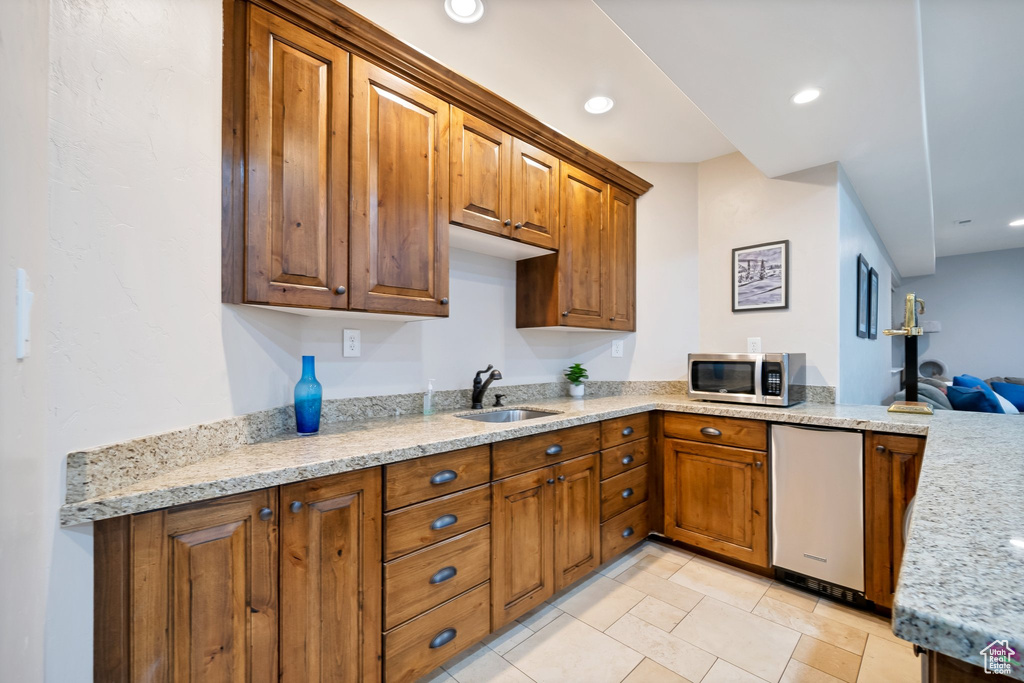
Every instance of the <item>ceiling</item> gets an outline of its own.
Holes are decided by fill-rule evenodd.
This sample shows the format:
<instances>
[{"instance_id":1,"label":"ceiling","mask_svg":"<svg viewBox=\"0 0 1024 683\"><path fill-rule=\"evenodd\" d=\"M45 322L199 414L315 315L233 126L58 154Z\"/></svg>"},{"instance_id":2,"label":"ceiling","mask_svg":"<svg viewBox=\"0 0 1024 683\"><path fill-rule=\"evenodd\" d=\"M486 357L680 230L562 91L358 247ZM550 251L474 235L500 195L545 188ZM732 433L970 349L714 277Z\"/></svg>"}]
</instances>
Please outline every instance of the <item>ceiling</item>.
<instances>
[{"instance_id":1,"label":"ceiling","mask_svg":"<svg viewBox=\"0 0 1024 683\"><path fill-rule=\"evenodd\" d=\"M445 15L442 0L342 0L342 3L461 74L490 89L566 135L616 161L700 161L736 151L711 122L629 38L590 0L485 0L485 12L478 24L458 24ZM610 112L597 116L586 113L582 106L589 97L608 94L617 102Z\"/></svg>"},{"instance_id":2,"label":"ceiling","mask_svg":"<svg viewBox=\"0 0 1024 683\"><path fill-rule=\"evenodd\" d=\"M1024 228L1008 228L1008 221L1024 216L1024 51L1019 48L1020 27L1024 25L1024 0L611 0L485 0L484 16L477 24L461 25L446 17L440 0L341 0L345 4L446 65L512 101L552 127L617 161L698 162L738 150L765 174L773 178L826 163L841 162L902 276L930 274L937 256L1024 246ZM582 102L597 93L614 97L613 111L596 117L583 111ZM800 108L789 102L790 95L811 84L823 90L820 100ZM970 218L967 227L953 223Z\"/></svg>"}]
</instances>

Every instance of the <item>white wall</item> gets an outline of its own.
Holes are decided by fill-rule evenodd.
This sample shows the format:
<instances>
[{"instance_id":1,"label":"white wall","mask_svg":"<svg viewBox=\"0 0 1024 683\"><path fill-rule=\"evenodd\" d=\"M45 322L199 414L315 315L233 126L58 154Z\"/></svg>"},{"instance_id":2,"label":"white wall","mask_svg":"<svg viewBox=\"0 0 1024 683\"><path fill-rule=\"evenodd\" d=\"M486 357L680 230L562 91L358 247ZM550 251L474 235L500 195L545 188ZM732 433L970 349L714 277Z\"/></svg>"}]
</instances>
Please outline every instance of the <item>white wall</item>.
<instances>
[{"instance_id":1,"label":"white wall","mask_svg":"<svg viewBox=\"0 0 1024 683\"><path fill-rule=\"evenodd\" d=\"M5 92L0 98L0 341L0 605L0 658L3 680L33 682L42 680L44 619L48 597L48 567L55 517L52 504L60 487L59 471L47 454L47 328L45 322L49 305L47 290L47 184L46 159L47 133L48 3L31 0L0 1L0 80ZM36 297L33 307L30 356L16 361L14 324L15 274L18 266L26 270Z\"/></svg>"},{"instance_id":2,"label":"white wall","mask_svg":"<svg viewBox=\"0 0 1024 683\"><path fill-rule=\"evenodd\" d=\"M57 529L57 510L63 498L63 464L67 452L288 403L299 371L299 355L314 353L327 398L421 390L427 377L437 378L437 389L468 387L474 371L494 362L510 383L553 381L573 359L588 363L593 379L674 379L683 377L686 354L696 347L696 171L693 165L645 164L631 165L656 185L638 204L638 334L519 331L514 329L514 263L454 250L451 262L451 318L410 324L309 318L220 303L220 84L221 4L216 0L138 3L131 0L55 0L51 7L50 58L49 234L41 241L48 263L35 280L47 288L49 307L35 338L45 341L52 367L43 404L35 406L40 429L51 436L44 449L33 449L43 490L33 503L38 518L11 543L41 545L39 561L27 566L36 591L20 593L31 665L42 671L42 618L45 604L46 679L63 683L91 680L92 527ZM362 358L341 358L340 338L345 327L362 330ZM626 339L625 357L612 359L609 346L612 338ZM37 125L45 114L44 101L32 115ZM665 291L678 292L676 301L666 301ZM31 492L29 477L17 484Z\"/></svg>"},{"instance_id":3,"label":"white wall","mask_svg":"<svg viewBox=\"0 0 1024 683\"><path fill-rule=\"evenodd\" d=\"M1021 351L1021 341L1024 337L1024 307L1021 303L1021 294L1024 290L1024 248L937 258L935 275L905 279L899 290L900 299L912 291L925 300L926 312L921 319L941 322L942 332L924 335L919 343L919 359L936 358L946 363L951 377L960 374L971 374L984 379L994 376L1024 377L1024 355Z\"/></svg>"},{"instance_id":4,"label":"white wall","mask_svg":"<svg viewBox=\"0 0 1024 683\"><path fill-rule=\"evenodd\" d=\"M760 336L764 352L804 352L807 356L807 384L836 386L839 381L839 356L836 342L838 285L836 262L837 244L837 164L831 164L769 180L738 152L699 163L699 241L700 351L705 352L744 352L747 338ZM789 309L782 310L731 312L731 249L785 239L790 240Z\"/></svg>"},{"instance_id":5,"label":"white wall","mask_svg":"<svg viewBox=\"0 0 1024 683\"><path fill-rule=\"evenodd\" d=\"M899 390L899 376L892 373L892 340L881 333L890 325L892 303L891 290L894 274L894 267L887 251L862 205L848 177L840 165L838 176L839 238L839 363L840 373L838 402L852 404L879 404ZM856 336L858 257L862 253L870 266L877 270L879 283L877 339L860 338Z\"/></svg>"}]
</instances>

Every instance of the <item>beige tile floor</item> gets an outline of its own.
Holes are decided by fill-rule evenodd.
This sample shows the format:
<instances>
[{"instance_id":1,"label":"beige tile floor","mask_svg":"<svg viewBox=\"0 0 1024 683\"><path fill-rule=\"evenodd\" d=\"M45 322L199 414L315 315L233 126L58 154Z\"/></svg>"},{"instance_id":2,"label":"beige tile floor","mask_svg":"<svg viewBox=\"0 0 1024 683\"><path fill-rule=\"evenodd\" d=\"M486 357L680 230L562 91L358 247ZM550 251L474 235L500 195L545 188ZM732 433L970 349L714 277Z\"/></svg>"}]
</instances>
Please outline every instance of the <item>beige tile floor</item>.
<instances>
[{"instance_id":1,"label":"beige tile floor","mask_svg":"<svg viewBox=\"0 0 1024 683\"><path fill-rule=\"evenodd\" d=\"M917 683L920 679L919 662L908 643L893 636L885 619L821 599L754 574L653 541L647 541L482 642L454 658L422 680L435 683L559 683L575 681L590 683L837 683Z\"/></svg>"}]
</instances>

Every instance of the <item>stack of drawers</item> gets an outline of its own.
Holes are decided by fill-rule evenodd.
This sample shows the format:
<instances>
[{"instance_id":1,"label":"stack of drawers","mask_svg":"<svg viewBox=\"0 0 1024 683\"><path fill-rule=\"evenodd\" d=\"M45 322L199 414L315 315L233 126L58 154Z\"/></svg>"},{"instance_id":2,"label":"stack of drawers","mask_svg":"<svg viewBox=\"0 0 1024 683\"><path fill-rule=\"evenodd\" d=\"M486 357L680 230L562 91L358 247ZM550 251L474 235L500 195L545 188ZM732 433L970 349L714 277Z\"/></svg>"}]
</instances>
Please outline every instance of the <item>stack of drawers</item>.
<instances>
[{"instance_id":1,"label":"stack of drawers","mask_svg":"<svg viewBox=\"0 0 1024 683\"><path fill-rule=\"evenodd\" d=\"M605 562L646 537L649 532L648 504L649 456L649 413L643 413L602 422L601 445L601 537L602 541L601 562Z\"/></svg>"},{"instance_id":2,"label":"stack of drawers","mask_svg":"<svg viewBox=\"0 0 1024 683\"><path fill-rule=\"evenodd\" d=\"M385 680L392 683L414 680L487 635L490 630L490 549L491 539L490 446L482 446L385 466L384 569L384 598L383 605Z\"/></svg>"}]
</instances>

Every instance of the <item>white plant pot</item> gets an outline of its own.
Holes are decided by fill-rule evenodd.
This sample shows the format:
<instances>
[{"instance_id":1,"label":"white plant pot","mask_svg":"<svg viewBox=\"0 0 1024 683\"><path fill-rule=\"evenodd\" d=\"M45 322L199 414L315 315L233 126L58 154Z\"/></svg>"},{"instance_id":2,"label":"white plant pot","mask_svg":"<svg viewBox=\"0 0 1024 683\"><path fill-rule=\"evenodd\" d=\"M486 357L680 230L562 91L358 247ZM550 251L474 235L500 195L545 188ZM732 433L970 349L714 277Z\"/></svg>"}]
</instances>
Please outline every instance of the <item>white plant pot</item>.
<instances>
[{"instance_id":1,"label":"white plant pot","mask_svg":"<svg viewBox=\"0 0 1024 683\"><path fill-rule=\"evenodd\" d=\"M585 390L585 385L582 383L575 384L570 382L569 387L569 393L571 397L576 398L583 398Z\"/></svg>"}]
</instances>

